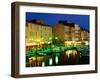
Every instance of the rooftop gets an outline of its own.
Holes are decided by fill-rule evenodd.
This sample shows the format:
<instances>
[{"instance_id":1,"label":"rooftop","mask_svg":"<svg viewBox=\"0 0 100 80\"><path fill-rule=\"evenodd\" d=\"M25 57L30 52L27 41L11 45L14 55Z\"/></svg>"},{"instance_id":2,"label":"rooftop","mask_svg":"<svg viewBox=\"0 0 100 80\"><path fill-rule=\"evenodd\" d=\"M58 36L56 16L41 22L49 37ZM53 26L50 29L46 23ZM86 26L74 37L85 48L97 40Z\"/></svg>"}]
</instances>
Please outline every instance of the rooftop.
<instances>
[{"instance_id":1,"label":"rooftop","mask_svg":"<svg viewBox=\"0 0 100 80\"><path fill-rule=\"evenodd\" d=\"M75 23L63 20L58 22L60 24L61 24L73 27L75 26Z\"/></svg>"},{"instance_id":2,"label":"rooftop","mask_svg":"<svg viewBox=\"0 0 100 80\"><path fill-rule=\"evenodd\" d=\"M51 26L46 24L41 20L38 20L34 19L35 20L26 21L26 23L29 23L27 22L32 23L40 25L49 26Z\"/></svg>"}]
</instances>

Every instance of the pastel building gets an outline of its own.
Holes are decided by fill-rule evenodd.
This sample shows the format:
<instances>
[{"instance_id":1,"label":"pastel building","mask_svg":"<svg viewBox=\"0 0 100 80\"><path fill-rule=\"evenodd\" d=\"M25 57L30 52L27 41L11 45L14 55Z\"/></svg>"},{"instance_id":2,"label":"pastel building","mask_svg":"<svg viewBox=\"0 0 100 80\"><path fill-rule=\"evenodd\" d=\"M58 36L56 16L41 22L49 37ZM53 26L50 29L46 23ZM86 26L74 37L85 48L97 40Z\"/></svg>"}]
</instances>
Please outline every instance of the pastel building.
<instances>
[{"instance_id":1,"label":"pastel building","mask_svg":"<svg viewBox=\"0 0 100 80\"><path fill-rule=\"evenodd\" d=\"M79 25L71 22L65 21L59 21L59 23L54 27L53 28L53 34L59 37L59 40L60 38L63 43L64 41L64 44L68 45L66 44L71 45L75 44L73 45L77 44L75 45L80 44L81 44L81 41L88 41L89 39L89 32L85 30L81 29Z\"/></svg>"},{"instance_id":2,"label":"pastel building","mask_svg":"<svg viewBox=\"0 0 100 80\"><path fill-rule=\"evenodd\" d=\"M86 29L81 29L81 40L84 41L89 41L89 31L85 30Z\"/></svg>"},{"instance_id":3,"label":"pastel building","mask_svg":"<svg viewBox=\"0 0 100 80\"><path fill-rule=\"evenodd\" d=\"M46 43L51 42L49 39L50 36L52 36L52 28L50 26L46 25L41 21L37 20L31 20L33 21L28 21L26 24L26 46L37 45L43 44Z\"/></svg>"},{"instance_id":4,"label":"pastel building","mask_svg":"<svg viewBox=\"0 0 100 80\"><path fill-rule=\"evenodd\" d=\"M50 39L50 37L55 36L57 37L60 42L65 44L66 45L80 45L81 43L81 42L85 41L89 42L89 31L86 30L81 28L79 25L71 22L65 21L59 21L57 25L53 27L45 24L44 23L42 20L30 20L32 21L27 21L26 24L26 37L25 35L26 39L26 46L32 46L36 45L47 44L52 43L52 39Z\"/></svg>"},{"instance_id":5,"label":"pastel building","mask_svg":"<svg viewBox=\"0 0 100 80\"><path fill-rule=\"evenodd\" d=\"M60 21L53 29L53 34L59 36L59 38L60 38L64 41L79 41L81 37L80 30L80 29L79 25L65 21Z\"/></svg>"}]
</instances>

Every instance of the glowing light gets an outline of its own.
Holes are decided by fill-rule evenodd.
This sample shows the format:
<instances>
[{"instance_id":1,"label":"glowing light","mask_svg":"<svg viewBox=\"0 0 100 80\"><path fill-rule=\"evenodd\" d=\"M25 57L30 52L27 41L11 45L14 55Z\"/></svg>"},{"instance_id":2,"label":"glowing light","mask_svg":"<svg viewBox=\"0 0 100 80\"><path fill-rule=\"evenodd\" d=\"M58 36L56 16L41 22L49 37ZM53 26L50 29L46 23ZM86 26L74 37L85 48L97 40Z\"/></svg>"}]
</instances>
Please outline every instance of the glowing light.
<instances>
[{"instance_id":1,"label":"glowing light","mask_svg":"<svg viewBox=\"0 0 100 80\"><path fill-rule=\"evenodd\" d=\"M77 51L75 50L69 50L65 52L68 57L70 57L70 55L71 55L75 56L77 53Z\"/></svg>"},{"instance_id":2,"label":"glowing light","mask_svg":"<svg viewBox=\"0 0 100 80\"><path fill-rule=\"evenodd\" d=\"M58 64L58 56L56 56L55 59L56 64Z\"/></svg>"},{"instance_id":3,"label":"glowing light","mask_svg":"<svg viewBox=\"0 0 100 80\"><path fill-rule=\"evenodd\" d=\"M33 59L31 58L29 58L29 64L31 65L33 63Z\"/></svg>"},{"instance_id":4,"label":"glowing light","mask_svg":"<svg viewBox=\"0 0 100 80\"><path fill-rule=\"evenodd\" d=\"M89 45L89 42L87 41L85 41L85 45Z\"/></svg>"},{"instance_id":5,"label":"glowing light","mask_svg":"<svg viewBox=\"0 0 100 80\"><path fill-rule=\"evenodd\" d=\"M45 65L45 62L42 62L42 67L46 66Z\"/></svg>"},{"instance_id":6,"label":"glowing light","mask_svg":"<svg viewBox=\"0 0 100 80\"><path fill-rule=\"evenodd\" d=\"M31 58L33 59L34 62L36 59L36 57Z\"/></svg>"},{"instance_id":7,"label":"glowing light","mask_svg":"<svg viewBox=\"0 0 100 80\"><path fill-rule=\"evenodd\" d=\"M42 44L44 44L44 42L39 42Z\"/></svg>"},{"instance_id":8,"label":"glowing light","mask_svg":"<svg viewBox=\"0 0 100 80\"><path fill-rule=\"evenodd\" d=\"M35 40L38 42L40 42L40 39Z\"/></svg>"},{"instance_id":9,"label":"glowing light","mask_svg":"<svg viewBox=\"0 0 100 80\"><path fill-rule=\"evenodd\" d=\"M58 39L58 37L55 37L55 39Z\"/></svg>"},{"instance_id":10,"label":"glowing light","mask_svg":"<svg viewBox=\"0 0 100 80\"><path fill-rule=\"evenodd\" d=\"M52 40L52 37L49 37L49 40Z\"/></svg>"},{"instance_id":11,"label":"glowing light","mask_svg":"<svg viewBox=\"0 0 100 80\"><path fill-rule=\"evenodd\" d=\"M81 45L81 41L65 41L64 44L67 45Z\"/></svg>"},{"instance_id":12,"label":"glowing light","mask_svg":"<svg viewBox=\"0 0 100 80\"><path fill-rule=\"evenodd\" d=\"M36 45L36 43L34 42L30 43L26 43L26 46Z\"/></svg>"},{"instance_id":13,"label":"glowing light","mask_svg":"<svg viewBox=\"0 0 100 80\"><path fill-rule=\"evenodd\" d=\"M49 65L52 65L53 63L53 61L51 57L49 60Z\"/></svg>"},{"instance_id":14,"label":"glowing light","mask_svg":"<svg viewBox=\"0 0 100 80\"><path fill-rule=\"evenodd\" d=\"M29 40L31 41L35 39L31 38Z\"/></svg>"},{"instance_id":15,"label":"glowing light","mask_svg":"<svg viewBox=\"0 0 100 80\"><path fill-rule=\"evenodd\" d=\"M51 42L48 42L49 45Z\"/></svg>"}]
</instances>

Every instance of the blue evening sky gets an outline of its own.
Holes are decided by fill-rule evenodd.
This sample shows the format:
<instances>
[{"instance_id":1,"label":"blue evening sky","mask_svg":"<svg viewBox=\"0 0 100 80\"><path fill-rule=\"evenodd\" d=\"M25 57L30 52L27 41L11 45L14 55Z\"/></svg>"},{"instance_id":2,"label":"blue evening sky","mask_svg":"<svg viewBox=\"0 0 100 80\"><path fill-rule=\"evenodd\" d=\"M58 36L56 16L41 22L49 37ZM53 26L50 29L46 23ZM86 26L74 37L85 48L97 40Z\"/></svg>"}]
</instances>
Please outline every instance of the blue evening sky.
<instances>
[{"instance_id":1,"label":"blue evening sky","mask_svg":"<svg viewBox=\"0 0 100 80\"><path fill-rule=\"evenodd\" d=\"M84 28L88 30L89 30L89 22L90 18L89 15L80 15L76 14L78 15L74 14L60 14L56 13L58 14L52 13L36 13L30 12L26 12L26 20L29 21L35 19L43 20L45 24L49 25L54 26L58 23L58 21L62 20L66 20L72 22L73 22L80 25L80 27Z\"/></svg>"}]
</instances>

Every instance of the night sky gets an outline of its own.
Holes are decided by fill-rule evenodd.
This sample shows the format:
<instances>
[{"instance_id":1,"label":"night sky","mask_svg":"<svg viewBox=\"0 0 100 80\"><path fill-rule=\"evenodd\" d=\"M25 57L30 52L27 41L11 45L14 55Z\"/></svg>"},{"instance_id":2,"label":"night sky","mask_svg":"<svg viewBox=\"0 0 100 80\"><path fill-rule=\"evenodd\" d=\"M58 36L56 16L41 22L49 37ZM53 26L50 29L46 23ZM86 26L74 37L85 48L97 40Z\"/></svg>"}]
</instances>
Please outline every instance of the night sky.
<instances>
[{"instance_id":1,"label":"night sky","mask_svg":"<svg viewBox=\"0 0 100 80\"><path fill-rule=\"evenodd\" d=\"M61 14L47 13L36 13L30 12L26 12L26 20L29 21L35 19L43 20L46 25L48 25L55 26L58 22L59 21L64 20L72 22L80 25L80 27L84 28L89 31L89 15L83 15L69 14Z\"/></svg>"}]
</instances>

